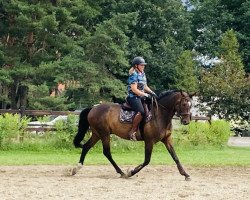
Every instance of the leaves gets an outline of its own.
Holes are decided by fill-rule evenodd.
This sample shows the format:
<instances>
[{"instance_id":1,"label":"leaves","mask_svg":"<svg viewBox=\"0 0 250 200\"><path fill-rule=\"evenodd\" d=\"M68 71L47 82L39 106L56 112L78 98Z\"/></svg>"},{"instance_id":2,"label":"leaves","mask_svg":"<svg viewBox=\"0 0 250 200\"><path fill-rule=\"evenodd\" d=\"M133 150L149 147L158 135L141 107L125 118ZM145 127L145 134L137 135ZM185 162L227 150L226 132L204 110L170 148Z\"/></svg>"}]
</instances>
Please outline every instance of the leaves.
<instances>
[{"instance_id":1,"label":"leaves","mask_svg":"<svg viewBox=\"0 0 250 200\"><path fill-rule=\"evenodd\" d=\"M232 30L228 30L223 36L221 44L221 62L210 69L204 71L202 76L201 83L202 100L209 103L208 104L211 108L211 114L217 114L221 117L228 119L232 119L249 120L249 109L250 79L246 75L243 66L241 58L238 52L238 43L235 34Z\"/></svg>"},{"instance_id":2,"label":"leaves","mask_svg":"<svg viewBox=\"0 0 250 200\"><path fill-rule=\"evenodd\" d=\"M225 32L229 29L234 29L236 34L240 45L240 53L243 59L245 66L246 73L250 71L249 62L249 25L249 13L250 5L249 1L245 0L236 1L232 0L223 1L221 0L205 0L199 1L193 0L194 4L192 12L193 14L193 29L194 37L196 44L195 48L199 53L207 55L211 57L219 56L219 46L222 35Z\"/></svg>"},{"instance_id":3,"label":"leaves","mask_svg":"<svg viewBox=\"0 0 250 200\"><path fill-rule=\"evenodd\" d=\"M19 86L24 85L29 87L29 108L45 108L72 109L94 104L100 101L111 101L113 97L126 98L126 82L130 61L136 56L143 56L149 65L145 68L149 86L154 90L161 90L180 88L191 92L197 90L199 81L208 84L200 90L204 93L204 100L208 100L215 109L226 110L229 116L236 109L243 110L247 109L247 93L249 92L246 75L242 69L248 65L249 52L248 47L249 2L243 0L238 3L231 1L212 0L192 1L194 6L186 10L181 1L177 0L164 1L140 0L127 1L121 0L103 0L91 1L87 0L33 1L17 0L13 1L1 1L0 6L0 81L1 107L19 107L17 100L21 96L17 93ZM222 62L215 67L204 72L201 79L200 74L201 69L194 60L193 52L198 55L205 52L205 56L219 56ZM52 88L56 88L59 82L65 84L66 90L60 97L54 99L49 97L49 92ZM228 34L224 38L220 47L221 36L229 27L233 27L239 43L237 43L234 34ZM233 107L227 110L221 104ZM246 66L242 65L241 55ZM231 94L230 98L225 95ZM239 50L241 54L235 53ZM219 94L222 98L217 98Z\"/></svg>"},{"instance_id":4,"label":"leaves","mask_svg":"<svg viewBox=\"0 0 250 200\"><path fill-rule=\"evenodd\" d=\"M177 59L176 73L175 80L175 84L172 85L173 88L179 89L190 92L197 92L198 90L198 71L196 68L192 53L193 52L188 51L184 51L180 56L178 60Z\"/></svg>"}]
</instances>

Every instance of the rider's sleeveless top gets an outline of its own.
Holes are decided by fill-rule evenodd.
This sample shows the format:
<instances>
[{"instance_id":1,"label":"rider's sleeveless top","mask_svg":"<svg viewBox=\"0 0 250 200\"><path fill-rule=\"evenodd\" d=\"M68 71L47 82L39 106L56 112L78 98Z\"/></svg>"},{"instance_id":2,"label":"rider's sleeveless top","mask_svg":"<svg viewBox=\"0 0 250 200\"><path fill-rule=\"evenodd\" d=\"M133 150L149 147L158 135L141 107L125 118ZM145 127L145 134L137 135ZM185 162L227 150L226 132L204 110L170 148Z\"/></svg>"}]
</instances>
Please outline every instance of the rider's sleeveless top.
<instances>
[{"instance_id":1,"label":"rider's sleeveless top","mask_svg":"<svg viewBox=\"0 0 250 200\"><path fill-rule=\"evenodd\" d=\"M128 81L128 88L127 86L128 96L131 97L137 96L137 95L133 93L131 88L131 84L136 83L137 83L137 87L139 90L144 92L144 87L147 83L146 76L144 72L140 73L135 70L132 74L130 74L127 83Z\"/></svg>"}]
</instances>

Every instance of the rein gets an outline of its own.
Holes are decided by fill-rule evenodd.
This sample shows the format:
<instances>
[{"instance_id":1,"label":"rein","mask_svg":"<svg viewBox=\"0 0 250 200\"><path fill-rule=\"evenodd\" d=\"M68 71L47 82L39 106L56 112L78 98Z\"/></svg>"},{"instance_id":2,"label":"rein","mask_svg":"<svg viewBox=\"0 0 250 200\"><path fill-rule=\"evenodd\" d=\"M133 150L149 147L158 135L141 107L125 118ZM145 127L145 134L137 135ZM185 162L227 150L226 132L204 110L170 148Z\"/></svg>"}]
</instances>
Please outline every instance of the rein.
<instances>
[{"instance_id":1,"label":"rein","mask_svg":"<svg viewBox=\"0 0 250 200\"><path fill-rule=\"evenodd\" d=\"M155 102L156 107L157 114L158 112L158 103L156 98L154 97L152 97L151 99L152 111L154 112L152 112L155 118L154 106L153 106Z\"/></svg>"},{"instance_id":2,"label":"rein","mask_svg":"<svg viewBox=\"0 0 250 200\"><path fill-rule=\"evenodd\" d=\"M159 106L166 110L168 110L165 106L156 101Z\"/></svg>"}]
</instances>

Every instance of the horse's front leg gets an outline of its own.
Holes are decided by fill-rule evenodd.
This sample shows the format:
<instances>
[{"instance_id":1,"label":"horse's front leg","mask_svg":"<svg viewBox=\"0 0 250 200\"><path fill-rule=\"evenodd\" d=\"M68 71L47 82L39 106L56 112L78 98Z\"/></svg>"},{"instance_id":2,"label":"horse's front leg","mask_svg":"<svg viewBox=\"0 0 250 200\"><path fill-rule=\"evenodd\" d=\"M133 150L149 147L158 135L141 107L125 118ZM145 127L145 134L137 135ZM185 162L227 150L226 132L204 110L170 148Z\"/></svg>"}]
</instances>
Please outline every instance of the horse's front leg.
<instances>
[{"instance_id":1,"label":"horse's front leg","mask_svg":"<svg viewBox=\"0 0 250 200\"><path fill-rule=\"evenodd\" d=\"M179 171L181 175L185 176L185 180L187 180L187 181L191 180L189 175L186 173L181 164L176 154L172 144L171 137L169 136L164 138L163 137L162 141L166 147L171 156L175 162Z\"/></svg>"},{"instance_id":2,"label":"horse's front leg","mask_svg":"<svg viewBox=\"0 0 250 200\"><path fill-rule=\"evenodd\" d=\"M151 156L152 154L153 147L153 143L152 141L148 142L145 141L145 155L144 162L132 170L128 172L127 176L130 177L136 174L137 173L143 168L150 163Z\"/></svg>"}]
</instances>

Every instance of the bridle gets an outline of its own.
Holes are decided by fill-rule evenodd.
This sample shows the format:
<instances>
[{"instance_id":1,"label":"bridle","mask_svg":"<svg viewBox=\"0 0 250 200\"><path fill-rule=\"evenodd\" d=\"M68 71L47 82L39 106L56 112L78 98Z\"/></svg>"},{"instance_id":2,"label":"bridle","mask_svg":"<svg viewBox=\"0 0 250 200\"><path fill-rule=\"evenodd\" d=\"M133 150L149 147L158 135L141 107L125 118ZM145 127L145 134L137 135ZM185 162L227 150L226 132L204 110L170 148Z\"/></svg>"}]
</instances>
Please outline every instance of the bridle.
<instances>
[{"instance_id":1,"label":"bridle","mask_svg":"<svg viewBox=\"0 0 250 200\"><path fill-rule=\"evenodd\" d=\"M182 105L183 100L187 100L189 108L189 111L191 107L191 103L190 100L186 97L182 97L180 101L179 100L178 109L176 109L176 113L178 114L176 114L178 117L182 117L190 115L190 119L191 117L191 112L182 112L181 107L181 103Z\"/></svg>"},{"instance_id":2,"label":"bridle","mask_svg":"<svg viewBox=\"0 0 250 200\"><path fill-rule=\"evenodd\" d=\"M177 117L183 118L184 117L190 115L190 120L191 118L191 112L182 112L181 107L181 103L182 105L183 100L187 100L188 102L189 108L191 107L191 103L187 96L183 96L178 103L178 109L174 109L176 110L175 112ZM158 105L164 109L165 110L169 110L168 108L160 103L155 99L155 101L158 108Z\"/></svg>"}]
</instances>

